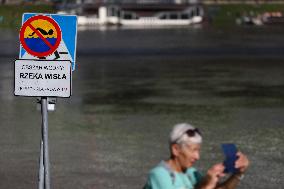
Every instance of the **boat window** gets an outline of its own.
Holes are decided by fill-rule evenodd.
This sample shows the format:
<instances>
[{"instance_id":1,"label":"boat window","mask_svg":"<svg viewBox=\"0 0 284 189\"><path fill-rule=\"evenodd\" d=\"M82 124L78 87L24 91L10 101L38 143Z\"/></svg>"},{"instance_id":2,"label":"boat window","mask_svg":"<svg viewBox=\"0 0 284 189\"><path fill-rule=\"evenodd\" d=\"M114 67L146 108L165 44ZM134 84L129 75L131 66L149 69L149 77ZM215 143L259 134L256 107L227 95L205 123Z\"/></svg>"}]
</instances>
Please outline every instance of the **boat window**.
<instances>
[{"instance_id":1,"label":"boat window","mask_svg":"<svg viewBox=\"0 0 284 189\"><path fill-rule=\"evenodd\" d=\"M138 17L135 13L129 12L124 12L123 17L123 18L127 20L134 19L138 19Z\"/></svg>"},{"instance_id":2,"label":"boat window","mask_svg":"<svg viewBox=\"0 0 284 189\"><path fill-rule=\"evenodd\" d=\"M177 19L178 17L179 16L175 13L171 13L170 15L170 19Z\"/></svg>"},{"instance_id":3,"label":"boat window","mask_svg":"<svg viewBox=\"0 0 284 189\"><path fill-rule=\"evenodd\" d=\"M158 17L161 19L166 19L167 18L166 14L163 14Z\"/></svg>"},{"instance_id":4,"label":"boat window","mask_svg":"<svg viewBox=\"0 0 284 189\"><path fill-rule=\"evenodd\" d=\"M132 15L128 13L125 13L124 15L124 19L132 19Z\"/></svg>"},{"instance_id":5,"label":"boat window","mask_svg":"<svg viewBox=\"0 0 284 189\"><path fill-rule=\"evenodd\" d=\"M198 6L196 9L196 14L197 16L200 15L200 10Z\"/></svg>"},{"instance_id":6,"label":"boat window","mask_svg":"<svg viewBox=\"0 0 284 189\"><path fill-rule=\"evenodd\" d=\"M181 15L181 19L189 19L189 14L183 13Z\"/></svg>"},{"instance_id":7,"label":"boat window","mask_svg":"<svg viewBox=\"0 0 284 189\"><path fill-rule=\"evenodd\" d=\"M107 16L114 16L115 14L115 8L113 7L109 7L107 10Z\"/></svg>"},{"instance_id":8,"label":"boat window","mask_svg":"<svg viewBox=\"0 0 284 189\"><path fill-rule=\"evenodd\" d=\"M192 10L191 13L191 17L193 17L195 13L194 14L194 10Z\"/></svg>"}]
</instances>

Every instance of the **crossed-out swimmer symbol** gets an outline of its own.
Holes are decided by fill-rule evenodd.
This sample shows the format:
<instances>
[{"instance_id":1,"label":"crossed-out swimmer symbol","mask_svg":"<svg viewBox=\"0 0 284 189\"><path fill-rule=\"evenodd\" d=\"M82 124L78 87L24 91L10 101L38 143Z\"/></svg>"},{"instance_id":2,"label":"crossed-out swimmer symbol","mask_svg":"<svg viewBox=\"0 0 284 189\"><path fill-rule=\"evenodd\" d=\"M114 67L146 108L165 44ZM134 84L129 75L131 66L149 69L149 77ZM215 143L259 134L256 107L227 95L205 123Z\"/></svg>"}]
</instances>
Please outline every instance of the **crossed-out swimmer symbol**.
<instances>
[{"instance_id":1,"label":"crossed-out swimmer symbol","mask_svg":"<svg viewBox=\"0 0 284 189\"><path fill-rule=\"evenodd\" d=\"M38 28L35 29L37 30L43 35L53 35L53 30L51 29L47 32L43 29L38 27ZM29 36L33 36L35 33L35 31L30 34L29 35Z\"/></svg>"},{"instance_id":2,"label":"crossed-out swimmer symbol","mask_svg":"<svg viewBox=\"0 0 284 189\"><path fill-rule=\"evenodd\" d=\"M47 32L47 31L39 27L37 27L36 30L38 30L41 34L46 36L51 35L53 35L54 31L51 29ZM58 52L57 49L54 53L55 57L54 60L58 59L60 58L60 54L68 54L68 52ZM30 34L29 35L29 36L33 36L35 33L35 31L34 31ZM41 59L46 59L46 57L38 57Z\"/></svg>"}]
</instances>

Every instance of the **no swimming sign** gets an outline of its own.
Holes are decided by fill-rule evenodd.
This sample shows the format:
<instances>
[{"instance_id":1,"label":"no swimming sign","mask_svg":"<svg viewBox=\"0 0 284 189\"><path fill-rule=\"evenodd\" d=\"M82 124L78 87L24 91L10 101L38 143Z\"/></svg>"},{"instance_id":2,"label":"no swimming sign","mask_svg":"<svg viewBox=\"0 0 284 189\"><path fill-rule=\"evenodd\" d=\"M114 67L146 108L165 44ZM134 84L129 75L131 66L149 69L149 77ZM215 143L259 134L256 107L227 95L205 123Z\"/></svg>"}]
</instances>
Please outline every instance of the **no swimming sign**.
<instances>
[{"instance_id":1,"label":"no swimming sign","mask_svg":"<svg viewBox=\"0 0 284 189\"><path fill-rule=\"evenodd\" d=\"M50 55L56 51L60 43L61 39L61 30L57 23L52 19L49 17L41 15L37 15L32 17L25 22L22 27L20 33L20 41L24 49L25 50L31 55L36 56L42 58L46 56Z\"/></svg>"},{"instance_id":2,"label":"no swimming sign","mask_svg":"<svg viewBox=\"0 0 284 189\"><path fill-rule=\"evenodd\" d=\"M24 13L22 19L22 27L20 33L20 39L21 43L19 57L21 59L28 59L61 60L67 60L71 61L72 65L72 70L75 71L76 53L77 29L77 16L73 15L46 14L31 13Z\"/></svg>"},{"instance_id":3,"label":"no swimming sign","mask_svg":"<svg viewBox=\"0 0 284 189\"><path fill-rule=\"evenodd\" d=\"M14 94L18 96L52 97L70 97L72 93L72 73L75 69L77 30L77 16L73 15L41 14L29 13L24 13L23 16L22 25L19 36L21 45L20 48L19 59L15 61L15 89Z\"/></svg>"}]
</instances>

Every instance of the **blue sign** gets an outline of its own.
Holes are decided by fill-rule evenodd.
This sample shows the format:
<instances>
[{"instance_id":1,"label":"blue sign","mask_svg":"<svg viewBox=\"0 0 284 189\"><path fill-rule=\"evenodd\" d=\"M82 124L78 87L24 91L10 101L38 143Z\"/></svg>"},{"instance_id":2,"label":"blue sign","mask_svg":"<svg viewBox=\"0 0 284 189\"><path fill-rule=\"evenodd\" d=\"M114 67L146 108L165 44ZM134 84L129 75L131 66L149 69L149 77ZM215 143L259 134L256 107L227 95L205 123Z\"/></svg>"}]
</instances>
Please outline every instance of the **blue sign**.
<instances>
[{"instance_id":1,"label":"blue sign","mask_svg":"<svg viewBox=\"0 0 284 189\"><path fill-rule=\"evenodd\" d=\"M38 60L39 58L49 60L67 60L71 61L72 65L72 70L75 71L76 53L77 31L77 16L75 15L70 15L50 14L28 13L24 13L22 19L22 24L23 24L29 19L34 16L41 15L47 16L53 19L58 25L61 31L61 34L62 38L60 43L58 47L55 52L51 55L44 57L35 57L35 56L28 53L21 45L20 50L19 58L22 59L34 59ZM38 29L39 32L41 32L42 28L35 28L33 29ZM45 31L49 31L47 28ZM36 23L33 24L36 25Z\"/></svg>"}]
</instances>

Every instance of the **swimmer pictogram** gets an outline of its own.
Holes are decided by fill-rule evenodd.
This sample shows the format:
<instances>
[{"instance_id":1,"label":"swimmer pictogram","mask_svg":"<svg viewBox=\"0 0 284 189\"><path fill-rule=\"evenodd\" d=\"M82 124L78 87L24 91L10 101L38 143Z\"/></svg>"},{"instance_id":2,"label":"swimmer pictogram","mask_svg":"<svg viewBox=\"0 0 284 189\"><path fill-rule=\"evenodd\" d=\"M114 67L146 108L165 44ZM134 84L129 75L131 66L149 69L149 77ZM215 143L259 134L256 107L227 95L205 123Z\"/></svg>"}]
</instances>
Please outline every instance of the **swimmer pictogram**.
<instances>
[{"instance_id":1,"label":"swimmer pictogram","mask_svg":"<svg viewBox=\"0 0 284 189\"><path fill-rule=\"evenodd\" d=\"M37 30L43 35L52 35L53 34L53 30L51 28L48 32L43 29L38 27L38 28L35 29ZM34 31L33 33L28 36L32 36L37 32Z\"/></svg>"},{"instance_id":2,"label":"swimmer pictogram","mask_svg":"<svg viewBox=\"0 0 284 189\"><path fill-rule=\"evenodd\" d=\"M56 22L56 21L51 18L47 16L42 15L38 15L30 18L24 23L20 31L20 41L24 49L30 54L34 56L39 57L41 58L49 55L55 52L57 49L61 41L62 33L61 35L61 30L59 26Z\"/></svg>"}]
</instances>

